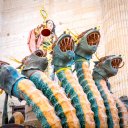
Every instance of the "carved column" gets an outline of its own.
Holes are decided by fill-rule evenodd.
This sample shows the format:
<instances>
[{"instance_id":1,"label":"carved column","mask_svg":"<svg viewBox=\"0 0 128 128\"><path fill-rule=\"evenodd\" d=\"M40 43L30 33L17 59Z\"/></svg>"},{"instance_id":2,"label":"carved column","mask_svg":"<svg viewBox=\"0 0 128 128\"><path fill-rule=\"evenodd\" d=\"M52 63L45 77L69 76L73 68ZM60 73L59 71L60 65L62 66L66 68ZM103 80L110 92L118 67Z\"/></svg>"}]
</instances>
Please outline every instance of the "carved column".
<instances>
[{"instance_id":1,"label":"carved column","mask_svg":"<svg viewBox=\"0 0 128 128\"><path fill-rule=\"evenodd\" d=\"M120 69L117 75L112 78L111 79L112 87L112 91L118 96L127 95L128 97L128 1L126 0L101 0L102 10L103 28L104 34L103 32L105 44L105 53L106 55L115 54L119 55L120 53L123 57L123 59L125 63L124 67Z\"/></svg>"}]
</instances>

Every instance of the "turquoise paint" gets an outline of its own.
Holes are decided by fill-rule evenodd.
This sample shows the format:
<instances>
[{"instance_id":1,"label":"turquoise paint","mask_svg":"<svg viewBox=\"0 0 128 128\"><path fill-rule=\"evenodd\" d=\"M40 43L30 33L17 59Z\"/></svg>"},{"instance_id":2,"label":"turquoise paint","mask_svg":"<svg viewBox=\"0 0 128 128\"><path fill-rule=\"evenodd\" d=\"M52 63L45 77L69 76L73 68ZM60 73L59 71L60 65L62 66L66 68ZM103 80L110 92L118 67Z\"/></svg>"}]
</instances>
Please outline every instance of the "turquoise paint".
<instances>
[{"instance_id":1,"label":"turquoise paint","mask_svg":"<svg viewBox=\"0 0 128 128\"><path fill-rule=\"evenodd\" d=\"M93 95L92 91L91 91L87 81L85 80L83 71L82 67L82 63L84 62L81 61L77 62L76 60L75 66L75 70L76 68L77 75L79 82L81 85L84 91L87 95L87 97L89 101L91 104L92 111L94 112L94 116L96 127L96 128L100 128L100 120L98 116L98 106L96 100Z\"/></svg>"},{"instance_id":2,"label":"turquoise paint","mask_svg":"<svg viewBox=\"0 0 128 128\"><path fill-rule=\"evenodd\" d=\"M43 114L43 113L37 105L25 94L19 89L21 88L18 88L18 86L19 82L23 80L24 79L19 79L21 80L18 80L15 84L13 88L13 95L18 98L20 99L21 96L19 95L22 95L24 99L30 107L30 104L32 106L32 110L35 114L38 119L41 123L43 128L51 128L51 127L47 121L47 120Z\"/></svg>"},{"instance_id":3,"label":"turquoise paint","mask_svg":"<svg viewBox=\"0 0 128 128\"><path fill-rule=\"evenodd\" d=\"M37 89L41 90L46 97L47 97L54 107L55 111L56 111L58 116L60 117L61 121L62 127L67 128L68 128L68 123L64 112L63 111L63 110L60 104L59 104L57 100L53 94L52 90L50 89L47 83L44 83L41 77L40 71L39 73L38 71L36 72L35 73L31 75L30 80L36 85Z\"/></svg>"},{"instance_id":4,"label":"turquoise paint","mask_svg":"<svg viewBox=\"0 0 128 128\"><path fill-rule=\"evenodd\" d=\"M81 104L80 103L79 98L77 94L67 79L65 75L64 71L59 71L61 72L57 73L57 76L61 82L61 85L64 89L66 93L66 94L71 100L72 105L74 106L76 110L76 114L79 120L81 127L81 128L85 128L86 121L85 123L86 119L85 118L86 115L84 115Z\"/></svg>"},{"instance_id":5,"label":"turquoise paint","mask_svg":"<svg viewBox=\"0 0 128 128\"><path fill-rule=\"evenodd\" d=\"M114 124L111 112L110 107L107 96L102 88L102 86L100 84L100 80L95 80L95 83L103 99L105 107L106 107L106 111L107 117L108 128L113 128L114 126Z\"/></svg>"}]
</instances>

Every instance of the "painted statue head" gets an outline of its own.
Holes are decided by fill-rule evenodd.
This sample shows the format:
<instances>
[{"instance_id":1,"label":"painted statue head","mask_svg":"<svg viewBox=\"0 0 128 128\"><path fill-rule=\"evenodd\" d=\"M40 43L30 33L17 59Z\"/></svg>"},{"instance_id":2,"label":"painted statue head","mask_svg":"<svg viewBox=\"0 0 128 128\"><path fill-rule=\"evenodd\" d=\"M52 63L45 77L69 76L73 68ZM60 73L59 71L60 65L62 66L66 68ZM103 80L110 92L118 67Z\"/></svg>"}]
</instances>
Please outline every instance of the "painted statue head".
<instances>
[{"instance_id":1,"label":"painted statue head","mask_svg":"<svg viewBox=\"0 0 128 128\"><path fill-rule=\"evenodd\" d=\"M70 66L72 61L73 61L74 55L75 57L74 50L74 42L71 36L67 34L62 34L58 39L58 40L54 48L53 49L53 64L56 66L61 67Z\"/></svg>"},{"instance_id":2,"label":"painted statue head","mask_svg":"<svg viewBox=\"0 0 128 128\"><path fill-rule=\"evenodd\" d=\"M118 70L120 67L121 61L122 63L122 59L121 55L117 56L118 55L109 55L111 56L106 56L101 58L98 62L95 62L96 64L93 70L94 70L93 74L96 72L101 75L105 78L108 78L113 76L117 74Z\"/></svg>"},{"instance_id":3,"label":"painted statue head","mask_svg":"<svg viewBox=\"0 0 128 128\"><path fill-rule=\"evenodd\" d=\"M52 32L55 33L55 27L56 27L53 21L51 20L47 20L46 23L47 28Z\"/></svg>"},{"instance_id":4,"label":"painted statue head","mask_svg":"<svg viewBox=\"0 0 128 128\"><path fill-rule=\"evenodd\" d=\"M97 29L97 28L92 29L94 28L90 29L82 33L79 37L79 39L80 37L79 42L76 48L75 53L76 55L81 56L81 57L86 59L90 59L93 53L94 54L96 52L100 39L100 34L98 30Z\"/></svg>"}]
</instances>

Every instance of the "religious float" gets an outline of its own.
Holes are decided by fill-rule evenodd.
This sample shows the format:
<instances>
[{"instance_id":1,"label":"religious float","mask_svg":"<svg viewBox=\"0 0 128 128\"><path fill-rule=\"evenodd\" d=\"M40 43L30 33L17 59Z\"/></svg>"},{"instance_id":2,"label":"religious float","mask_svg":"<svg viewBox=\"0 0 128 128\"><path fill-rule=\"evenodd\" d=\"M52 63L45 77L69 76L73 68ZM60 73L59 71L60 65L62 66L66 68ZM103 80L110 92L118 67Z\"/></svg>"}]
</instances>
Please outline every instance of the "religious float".
<instances>
[{"instance_id":1,"label":"religious float","mask_svg":"<svg viewBox=\"0 0 128 128\"><path fill-rule=\"evenodd\" d=\"M3 113L2 126L4 128L72 128L127 128L128 124L128 112L126 107L124 103L111 92L111 85L108 80L110 76L111 78L118 73L118 69L122 67L121 64L124 61L120 55L114 55L102 57L102 58L95 62L95 65L92 74L89 67L90 65L90 59L92 59L92 55L95 53L100 42L100 33L97 27L87 30L78 35L74 35L70 30L65 31L58 37L56 36L55 29L55 23L51 20L47 19L47 14L44 9L40 11L44 19L44 23L31 31L29 35L28 45L31 53L22 60L21 65L17 68L21 70L20 71L13 67L8 63L0 60L0 88L5 91L6 96L5 101ZM20 112L15 112L12 116L8 122L7 107L8 95L16 97L20 100L18 101L24 100L26 101L25 112L25 116ZM55 76L58 79L55 82ZM52 71L50 72L50 68Z\"/></svg>"}]
</instances>

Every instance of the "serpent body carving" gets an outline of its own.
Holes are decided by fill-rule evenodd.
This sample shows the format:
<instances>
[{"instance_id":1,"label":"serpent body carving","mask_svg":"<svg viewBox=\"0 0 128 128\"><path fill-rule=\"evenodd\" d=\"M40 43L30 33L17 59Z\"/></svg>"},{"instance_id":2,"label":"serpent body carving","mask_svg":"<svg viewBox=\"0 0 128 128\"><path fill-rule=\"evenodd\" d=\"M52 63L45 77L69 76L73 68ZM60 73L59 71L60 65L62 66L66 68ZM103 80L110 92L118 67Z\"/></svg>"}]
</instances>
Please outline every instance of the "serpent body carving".
<instances>
[{"instance_id":1,"label":"serpent body carving","mask_svg":"<svg viewBox=\"0 0 128 128\"><path fill-rule=\"evenodd\" d=\"M58 39L53 49L53 60L54 68L60 82L60 85L49 79L44 72L48 64L48 62L45 56L41 50L37 50L29 56L25 57L22 62L22 75L18 72L6 62L0 61L0 88L4 90L8 95L17 97L22 100L26 100L27 104L31 106L33 111L44 128L96 128L120 128L126 128L128 121L127 110L124 104L115 96L111 93L110 89L111 85L108 81L108 78L116 75L120 64L122 60L121 56L114 56L114 55L101 58L96 64L93 71L93 77L89 68L90 59L97 49L100 39L100 33L95 27L94 29L90 29L82 33L79 37L79 42L77 46L74 45L74 42L71 36L67 34L62 34ZM77 74L78 80L74 76L72 70L72 66L75 61L75 69ZM27 76L30 80L26 79Z\"/></svg>"},{"instance_id":2,"label":"serpent body carving","mask_svg":"<svg viewBox=\"0 0 128 128\"><path fill-rule=\"evenodd\" d=\"M110 112L109 116L111 113L111 117L108 118L108 120L112 121L113 119L113 124L111 123L110 127L114 127L115 128L119 127L119 123L121 128L125 128L127 124L128 116L127 110L125 106L117 97L112 94L110 90L111 86L109 82L108 83L108 78L113 76L117 74L119 66L122 61L122 60L121 56L118 56L113 55L109 56L103 57L96 63L93 73L93 77L97 86L103 97L106 97L106 101L104 101L109 107ZM118 118L117 113L119 116L119 118ZM111 119L112 117L112 120ZM119 119L120 118L120 121Z\"/></svg>"},{"instance_id":3,"label":"serpent body carving","mask_svg":"<svg viewBox=\"0 0 128 128\"><path fill-rule=\"evenodd\" d=\"M48 99L40 92L42 91L37 90L35 86L30 80L26 79L26 77L18 73L15 69L5 62L0 61L0 88L4 90L5 90L5 92L11 96L14 96L22 100L24 100L28 103L27 104L32 106L33 111L42 125L42 127L47 128L52 128L50 127L57 128L61 128L61 125L60 120L56 115L53 107L49 104Z\"/></svg>"},{"instance_id":4,"label":"serpent body carving","mask_svg":"<svg viewBox=\"0 0 128 128\"><path fill-rule=\"evenodd\" d=\"M90 107L90 104L85 93L84 92L82 88L79 84L77 80L73 77L73 72L72 74L71 67L73 62L74 52L74 42L71 37L71 36L66 34L62 34L58 40L56 45L53 50L53 63L56 71L59 81L60 79L61 85L64 89L67 95L71 100L73 106L75 107L77 116L79 120L81 127L82 128L93 128L95 127L94 116L94 115Z\"/></svg>"},{"instance_id":5,"label":"serpent body carving","mask_svg":"<svg viewBox=\"0 0 128 128\"><path fill-rule=\"evenodd\" d=\"M91 72L89 69L89 61L92 57L92 54L95 53L96 50L99 43L100 38L100 34L99 31L94 28L95 29L90 29L84 32L80 39L79 38L79 43L76 48L75 53L75 67L77 74L78 79L84 91L87 95L88 99L91 104L91 107L94 113L94 115L96 126L98 128L106 128L108 127L107 122L106 110L105 108L103 99L102 99L100 94L98 90L92 77Z\"/></svg>"},{"instance_id":6,"label":"serpent body carving","mask_svg":"<svg viewBox=\"0 0 128 128\"><path fill-rule=\"evenodd\" d=\"M44 72L43 74L44 69L42 68L42 64L45 64L47 61L43 59L43 52L40 50L38 50L34 53L33 53L29 56L25 58L24 63L24 67L22 71L22 74L26 75L32 82L36 85L37 89L41 90L43 93L49 100L54 107L57 115L60 117L61 121L62 127L67 128L77 128L79 127L79 123L78 119L76 115L76 112L74 108L71 104L70 100L66 97L66 95L61 87L48 78L45 74Z\"/></svg>"}]
</instances>

